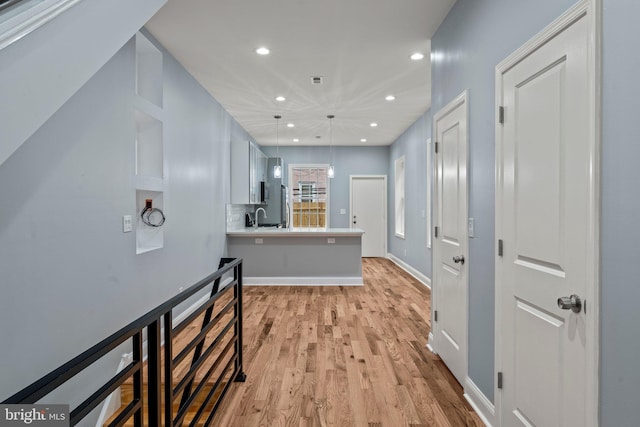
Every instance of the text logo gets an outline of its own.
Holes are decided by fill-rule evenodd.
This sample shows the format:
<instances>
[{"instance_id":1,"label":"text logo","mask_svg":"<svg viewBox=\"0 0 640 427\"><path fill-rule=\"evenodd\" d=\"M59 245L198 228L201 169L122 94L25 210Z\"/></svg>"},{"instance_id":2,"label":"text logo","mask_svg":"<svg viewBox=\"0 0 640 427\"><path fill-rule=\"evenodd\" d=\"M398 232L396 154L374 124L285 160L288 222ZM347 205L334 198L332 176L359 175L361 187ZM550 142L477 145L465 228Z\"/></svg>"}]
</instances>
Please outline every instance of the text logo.
<instances>
[{"instance_id":1,"label":"text logo","mask_svg":"<svg viewBox=\"0 0 640 427\"><path fill-rule=\"evenodd\" d=\"M62 404L50 405L41 404L29 405L14 404L12 405L0 405L0 427L30 426L51 427L69 427L69 405L60 405Z\"/></svg>"}]
</instances>

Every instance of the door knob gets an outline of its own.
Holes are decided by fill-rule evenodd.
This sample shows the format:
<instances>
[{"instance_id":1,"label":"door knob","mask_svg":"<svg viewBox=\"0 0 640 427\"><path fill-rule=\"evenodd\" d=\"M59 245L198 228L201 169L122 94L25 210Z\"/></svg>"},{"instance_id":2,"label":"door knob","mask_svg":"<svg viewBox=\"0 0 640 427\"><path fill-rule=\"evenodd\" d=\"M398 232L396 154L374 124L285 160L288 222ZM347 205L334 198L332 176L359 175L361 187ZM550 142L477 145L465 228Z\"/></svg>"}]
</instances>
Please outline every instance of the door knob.
<instances>
[{"instance_id":1,"label":"door knob","mask_svg":"<svg viewBox=\"0 0 640 427\"><path fill-rule=\"evenodd\" d=\"M582 309L582 301L578 295L574 294L569 297L562 297L558 298L557 303L559 308L565 310L571 310L575 313L579 313Z\"/></svg>"},{"instance_id":2,"label":"door knob","mask_svg":"<svg viewBox=\"0 0 640 427\"><path fill-rule=\"evenodd\" d=\"M463 255L459 256L454 256L453 259L454 263L461 263L459 264L464 265L465 261L465 259Z\"/></svg>"}]
</instances>

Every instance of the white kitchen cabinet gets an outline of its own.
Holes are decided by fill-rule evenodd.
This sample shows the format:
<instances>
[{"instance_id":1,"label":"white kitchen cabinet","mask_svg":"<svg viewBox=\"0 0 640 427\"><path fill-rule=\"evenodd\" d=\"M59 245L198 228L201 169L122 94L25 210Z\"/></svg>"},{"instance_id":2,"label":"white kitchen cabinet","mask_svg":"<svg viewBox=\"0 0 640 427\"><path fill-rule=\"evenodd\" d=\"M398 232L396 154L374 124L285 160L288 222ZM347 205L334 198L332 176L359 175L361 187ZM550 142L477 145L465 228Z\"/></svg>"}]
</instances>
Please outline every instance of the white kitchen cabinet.
<instances>
[{"instance_id":1,"label":"white kitchen cabinet","mask_svg":"<svg viewBox=\"0 0 640 427\"><path fill-rule=\"evenodd\" d=\"M231 140L231 204L261 204L261 182L266 181L266 168L267 156L259 149L257 145L250 141Z\"/></svg>"}]
</instances>

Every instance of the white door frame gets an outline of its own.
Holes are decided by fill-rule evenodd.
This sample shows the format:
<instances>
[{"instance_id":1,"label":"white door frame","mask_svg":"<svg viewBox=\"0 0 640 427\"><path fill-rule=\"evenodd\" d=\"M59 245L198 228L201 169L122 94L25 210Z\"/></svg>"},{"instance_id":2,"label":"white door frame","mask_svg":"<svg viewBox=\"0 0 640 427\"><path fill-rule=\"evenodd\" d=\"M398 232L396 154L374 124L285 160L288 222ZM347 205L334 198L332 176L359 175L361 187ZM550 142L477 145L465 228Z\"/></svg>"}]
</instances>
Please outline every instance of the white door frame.
<instances>
[{"instance_id":1,"label":"white door frame","mask_svg":"<svg viewBox=\"0 0 640 427\"><path fill-rule=\"evenodd\" d=\"M432 185L434 181L433 176L433 158L432 153L433 147L431 138L428 138L425 143L426 145L426 166L425 164L427 178L426 183L426 245L428 249L432 249L432 213L431 209L432 201Z\"/></svg>"},{"instance_id":2,"label":"white door frame","mask_svg":"<svg viewBox=\"0 0 640 427\"><path fill-rule=\"evenodd\" d=\"M495 74L496 106L501 105L503 97L502 76L531 53L567 28L581 16L587 15L589 38L588 52L589 62L589 98L590 121L586 125L589 129L590 171L589 219L588 256L593 262L587 278L587 289L586 298L588 313L586 320L587 341L586 346L586 361L590 374L586 380L587 400L585 407L587 423L586 427L596 427L598 423L599 353L599 313L600 309L599 292L600 286L599 282L600 262L599 255L600 193L601 101L601 21L602 0L582 0L496 66ZM502 231L501 207L503 198L500 185L503 175L501 160L503 143L502 126L499 122L499 113L496 107L495 127L496 143L496 183L495 225L496 241L500 238ZM495 375L502 370L502 349L503 341L501 333L502 302L501 297L503 284L498 272L500 258L495 255ZM494 392L495 400L496 425L501 426L501 393L495 380Z\"/></svg>"},{"instance_id":3,"label":"white door frame","mask_svg":"<svg viewBox=\"0 0 640 427\"><path fill-rule=\"evenodd\" d=\"M388 240L388 214L387 207L388 209L387 190L387 175L349 175L349 228L354 228L352 219L353 217L353 183L354 179L383 179L383 200L384 208L383 206L384 222L384 251L385 257L388 252L387 246Z\"/></svg>"},{"instance_id":4,"label":"white door frame","mask_svg":"<svg viewBox=\"0 0 640 427\"><path fill-rule=\"evenodd\" d=\"M437 144L437 124L440 119L462 104L465 106L465 114L467 123L466 128L466 145L465 149L467 153L466 157L467 161L465 166L467 171L466 176L466 186L467 190L466 199L466 211L461 213L465 216L465 223L468 223L469 189L469 129L469 125L468 121L469 115L468 90L465 90L434 115L433 120L433 141ZM439 283L436 265L440 250L438 239L434 238L432 241L432 277L431 331L429 335L427 347L434 353L438 353L437 341L435 339L436 334L433 331L439 326L435 320L434 313L438 300L438 283ZM440 180L440 174L437 153L433 162L433 201L432 224L435 230L435 226L442 228L440 214L440 208L439 204L440 196L439 184ZM468 376L468 329L469 307L468 303L469 283L469 275L467 271L464 284L465 290L465 296L464 300L461 304L465 313L463 338L461 341L465 344L464 359L464 372L462 376L465 380ZM466 260L470 259L468 254L469 242L468 233L465 233L464 251L463 255ZM464 387L466 384L460 384Z\"/></svg>"}]
</instances>

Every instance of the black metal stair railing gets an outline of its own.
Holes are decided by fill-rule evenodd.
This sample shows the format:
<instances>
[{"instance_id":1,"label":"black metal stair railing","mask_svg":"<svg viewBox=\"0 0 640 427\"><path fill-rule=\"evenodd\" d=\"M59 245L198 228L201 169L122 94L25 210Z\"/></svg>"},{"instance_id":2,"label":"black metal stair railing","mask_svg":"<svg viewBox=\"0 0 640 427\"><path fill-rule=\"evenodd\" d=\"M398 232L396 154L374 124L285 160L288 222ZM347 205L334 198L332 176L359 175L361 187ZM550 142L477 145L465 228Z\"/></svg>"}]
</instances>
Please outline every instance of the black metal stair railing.
<instances>
[{"instance_id":1,"label":"black metal stair railing","mask_svg":"<svg viewBox=\"0 0 640 427\"><path fill-rule=\"evenodd\" d=\"M132 342L133 360L70 412L70 425L76 425L112 393L127 382L133 382L133 399L110 421L109 426L121 426L132 419L135 427L142 427L145 414L149 426L182 426L188 412L195 413L188 425L209 425L233 381L244 383L246 376L243 371L242 344L242 259L222 258L218 270L158 307L154 309L4 401L3 404L34 404L91 366L97 361L127 341ZM208 286L212 284L212 290L206 302L202 304L178 325L173 326L173 309ZM182 350L174 358L173 348L174 338L201 316L203 320L199 333L188 341ZM174 369L191 353L191 363L186 373L174 383ZM233 280L220 291L220 282L225 274L233 272ZM213 316L214 304L224 296L228 301ZM147 383L143 380L145 337L148 357L146 365ZM219 331L206 348L205 343L211 331ZM179 395L181 399L174 416L174 401ZM200 396L206 389L205 384L213 384L205 397ZM195 386L194 381L198 374L201 382ZM209 367L202 376L201 371L208 363ZM207 419L203 422L199 421L207 411Z\"/></svg>"}]
</instances>

